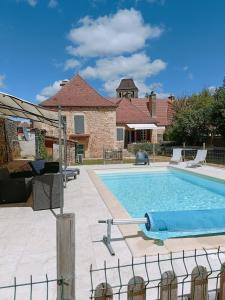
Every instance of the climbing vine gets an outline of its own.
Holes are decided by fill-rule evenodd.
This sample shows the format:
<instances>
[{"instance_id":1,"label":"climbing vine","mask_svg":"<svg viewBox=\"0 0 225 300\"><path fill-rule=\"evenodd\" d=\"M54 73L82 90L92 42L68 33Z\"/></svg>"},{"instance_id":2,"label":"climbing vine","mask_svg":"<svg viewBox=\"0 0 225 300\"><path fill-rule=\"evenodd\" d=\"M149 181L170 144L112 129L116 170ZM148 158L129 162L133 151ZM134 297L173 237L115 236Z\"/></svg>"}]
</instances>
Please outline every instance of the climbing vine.
<instances>
[{"instance_id":1,"label":"climbing vine","mask_svg":"<svg viewBox=\"0 0 225 300\"><path fill-rule=\"evenodd\" d=\"M46 159L47 157L47 151L45 145L45 136L46 132L44 130L36 129L35 130L35 145L36 159Z\"/></svg>"}]
</instances>

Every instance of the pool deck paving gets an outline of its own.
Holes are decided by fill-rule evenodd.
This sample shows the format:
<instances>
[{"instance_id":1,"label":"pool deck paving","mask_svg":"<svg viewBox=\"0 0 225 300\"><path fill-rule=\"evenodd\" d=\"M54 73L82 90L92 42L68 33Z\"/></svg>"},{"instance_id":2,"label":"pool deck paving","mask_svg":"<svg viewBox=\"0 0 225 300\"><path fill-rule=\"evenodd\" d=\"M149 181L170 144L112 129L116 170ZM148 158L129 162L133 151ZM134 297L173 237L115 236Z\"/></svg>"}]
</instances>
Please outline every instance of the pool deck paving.
<instances>
[{"instance_id":1,"label":"pool deck paving","mask_svg":"<svg viewBox=\"0 0 225 300\"><path fill-rule=\"evenodd\" d=\"M80 166L81 172L77 179L69 181L65 190L65 200L64 213L75 213L76 226L75 231L75 246L76 255L75 259L76 269L76 300L88 299L90 295L90 281L89 270L91 263L95 269L103 266L105 261L112 266L116 266L120 257L120 264L130 264L133 255L136 261L143 259L143 255L154 257L158 254L167 255L171 252L191 251L195 249L214 249L220 246L225 249L225 235L202 237L172 239L165 241L164 245L158 245L154 240L146 239L139 231L137 225L112 226L112 245L116 255L112 257L101 240L106 231L106 224L98 224L98 220L103 220L115 217L119 218L130 217L127 213L118 203L97 177L94 170L146 170L159 167L167 167L168 163L154 163L150 166L136 166L129 164L86 166ZM29 207L0 207L0 214L0 286L12 283L15 276L19 282L29 282L31 273L33 277L33 281L45 279L46 272L50 278L56 278L56 219L51 211L34 211ZM208 176L213 176L219 179L225 180L225 170L205 165L200 168L191 169L191 171ZM182 163L175 168L185 168L185 164ZM53 291L49 299L56 299ZM101 275L96 274L96 279L102 280ZM4 299L12 299L6 295L4 290ZM39 292L37 297L32 299L41 299ZM0 299L3 294L0 288ZM57 208L54 213L60 213ZM179 262L176 266L179 270ZM127 276L130 276L129 270Z\"/></svg>"}]
</instances>

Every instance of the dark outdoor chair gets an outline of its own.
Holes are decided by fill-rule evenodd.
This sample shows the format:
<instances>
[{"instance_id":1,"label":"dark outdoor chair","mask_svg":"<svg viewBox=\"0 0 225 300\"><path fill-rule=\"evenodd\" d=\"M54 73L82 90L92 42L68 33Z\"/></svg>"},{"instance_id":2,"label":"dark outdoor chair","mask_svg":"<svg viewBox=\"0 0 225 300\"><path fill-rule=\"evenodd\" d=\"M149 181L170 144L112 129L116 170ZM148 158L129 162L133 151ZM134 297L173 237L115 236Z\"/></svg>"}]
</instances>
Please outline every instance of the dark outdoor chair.
<instances>
[{"instance_id":1,"label":"dark outdoor chair","mask_svg":"<svg viewBox=\"0 0 225 300\"><path fill-rule=\"evenodd\" d=\"M148 164L148 166L150 162L149 161L149 157L147 153L148 152L143 151L139 151L136 153L136 157L135 164Z\"/></svg>"},{"instance_id":2,"label":"dark outdoor chair","mask_svg":"<svg viewBox=\"0 0 225 300\"><path fill-rule=\"evenodd\" d=\"M69 180L67 179L73 178L71 179L76 179L78 174L80 174L80 169L78 168L66 168L66 170L65 171L63 167L62 173L63 172L64 179ZM58 173L59 171L59 162L45 162L44 169L44 173Z\"/></svg>"},{"instance_id":3,"label":"dark outdoor chair","mask_svg":"<svg viewBox=\"0 0 225 300\"><path fill-rule=\"evenodd\" d=\"M11 178L9 172L7 168L0 168L0 204L17 203L19 203L26 202L31 192L31 180L24 178Z\"/></svg>"},{"instance_id":4,"label":"dark outdoor chair","mask_svg":"<svg viewBox=\"0 0 225 300\"><path fill-rule=\"evenodd\" d=\"M29 163L32 169L33 175L33 176L37 176L45 174L55 174L59 173L59 162L48 162L44 160L36 160L34 161L30 161ZM78 168L67 168L65 171L63 167L63 171L62 169L64 179L68 180L69 178L76 179L78 174L80 174L80 169Z\"/></svg>"}]
</instances>

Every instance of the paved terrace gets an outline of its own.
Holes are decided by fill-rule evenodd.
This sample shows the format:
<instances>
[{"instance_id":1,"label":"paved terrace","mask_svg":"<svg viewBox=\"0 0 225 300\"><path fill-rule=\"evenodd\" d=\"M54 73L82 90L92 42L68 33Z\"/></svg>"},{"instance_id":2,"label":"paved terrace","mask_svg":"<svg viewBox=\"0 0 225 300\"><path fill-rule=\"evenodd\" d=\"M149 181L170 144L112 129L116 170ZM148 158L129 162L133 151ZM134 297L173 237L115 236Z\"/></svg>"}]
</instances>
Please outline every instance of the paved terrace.
<instances>
[{"instance_id":1,"label":"paved terrace","mask_svg":"<svg viewBox=\"0 0 225 300\"><path fill-rule=\"evenodd\" d=\"M115 239L112 244L117 256L112 257L101 240L106 231L105 225L96 223L100 219L105 219L113 217L88 174L95 169L136 168L146 169L159 166L166 166L166 163L157 164L150 166L137 167L133 165L128 165L80 166L81 173L77 180L73 180L69 182L65 191L65 212L74 212L76 217L76 300L83 300L89 298L90 280L89 273L90 263L94 268L103 266L104 260L106 260L108 265L117 265L118 256L120 258L121 264L130 263L132 255L136 256L135 260L141 260L140 256L145 252L149 255L156 255L158 252L165 255L171 251L192 250L195 248L202 249L202 248L211 249L221 246L225 246L225 239L223 235L219 236L168 240L164 246L155 245L154 241L150 241L148 248L142 249L133 254L128 246L127 240L137 239L137 237L128 237L124 238L117 226L112 226L112 235ZM29 207L0 207L0 286L14 282L12 278L17 277L17 282L29 282L31 273L33 276L33 281L44 279L46 272L50 278L56 278L56 221L54 215L49 211L41 211L35 212ZM198 172L202 174L214 176L221 179L225 179L225 170L205 166L201 168L192 169L193 172ZM0 299L13 299L5 291L0 289ZM44 292L38 291L32 299L44 299ZM49 299L55 299L54 292ZM16 299L25 299L24 293L21 297ZM133 276L129 272L128 279ZM185 167L181 163L180 168ZM140 238L135 241L140 242ZM55 210L56 214L60 211Z\"/></svg>"}]
</instances>

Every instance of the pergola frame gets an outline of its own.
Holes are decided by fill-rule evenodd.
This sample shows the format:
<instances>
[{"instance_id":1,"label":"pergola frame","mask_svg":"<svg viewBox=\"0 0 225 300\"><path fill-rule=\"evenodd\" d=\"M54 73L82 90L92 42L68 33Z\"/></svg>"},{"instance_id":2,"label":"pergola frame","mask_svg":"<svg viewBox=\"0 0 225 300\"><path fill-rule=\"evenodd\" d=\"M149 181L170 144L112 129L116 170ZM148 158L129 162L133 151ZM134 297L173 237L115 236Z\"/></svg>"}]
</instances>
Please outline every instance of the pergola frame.
<instances>
[{"instance_id":1,"label":"pergola frame","mask_svg":"<svg viewBox=\"0 0 225 300\"><path fill-rule=\"evenodd\" d=\"M66 149L66 132L64 126L61 121L61 110L60 105L58 111L49 110L41 107L37 105L14 96L1 92L0 93L0 116L21 118L28 119L34 121L43 123L58 128L59 136L59 168L62 185L61 183L60 188L60 213L63 214L64 193L63 190L63 181L62 160L62 130L64 137L64 146ZM64 155L64 159L65 159L64 163L65 169L67 164L66 160L68 155Z\"/></svg>"}]
</instances>

